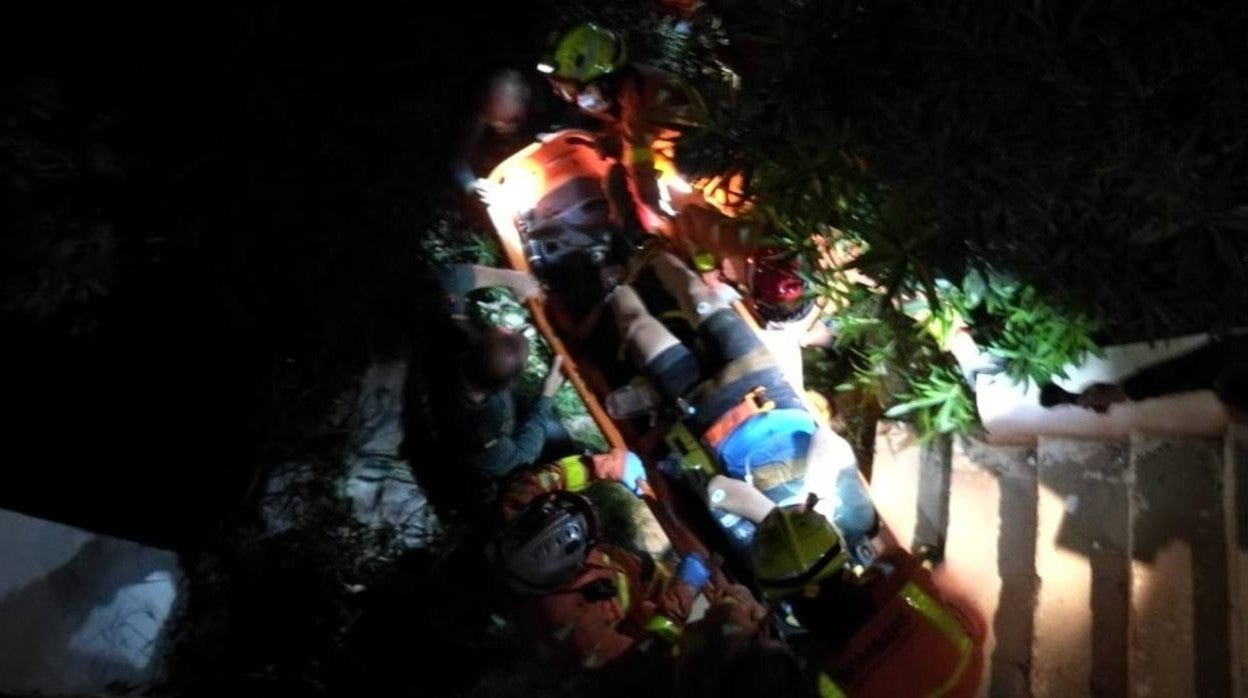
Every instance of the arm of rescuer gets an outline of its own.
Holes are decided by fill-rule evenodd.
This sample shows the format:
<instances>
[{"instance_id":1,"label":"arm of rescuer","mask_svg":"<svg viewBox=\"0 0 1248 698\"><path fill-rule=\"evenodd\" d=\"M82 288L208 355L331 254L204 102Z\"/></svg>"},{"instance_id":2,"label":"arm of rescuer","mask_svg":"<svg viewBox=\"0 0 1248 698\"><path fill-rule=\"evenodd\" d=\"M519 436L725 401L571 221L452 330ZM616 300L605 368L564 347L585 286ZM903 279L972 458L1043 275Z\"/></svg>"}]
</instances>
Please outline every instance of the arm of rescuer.
<instances>
[{"instance_id":1,"label":"arm of rescuer","mask_svg":"<svg viewBox=\"0 0 1248 698\"><path fill-rule=\"evenodd\" d=\"M454 319L459 320L466 319L466 296L473 291L491 287L501 287L509 289L521 303L531 298L542 297L542 288L540 282L531 274L521 271L468 264L452 264L438 267L435 271L436 279L443 296L444 309Z\"/></svg>"},{"instance_id":2,"label":"arm of rescuer","mask_svg":"<svg viewBox=\"0 0 1248 698\"><path fill-rule=\"evenodd\" d=\"M1216 340L1168 360L1143 368L1121 381L1121 386L1126 396L1131 400L1136 401L1189 391L1212 389L1220 376L1231 366L1248 355L1248 334L1220 340Z\"/></svg>"},{"instance_id":3,"label":"arm of rescuer","mask_svg":"<svg viewBox=\"0 0 1248 698\"><path fill-rule=\"evenodd\" d=\"M766 620L770 611L747 588L739 584L718 584L707 588L705 592L709 605L704 615L698 621L688 624L681 639L679 654L682 659L696 657L702 652L719 650L725 646L724 641L734 638L744 638L767 632Z\"/></svg>"},{"instance_id":4,"label":"arm of rescuer","mask_svg":"<svg viewBox=\"0 0 1248 698\"><path fill-rule=\"evenodd\" d=\"M580 492L597 480L608 479L622 482L626 471L634 472L629 461L641 464L636 455L622 448L616 448L606 453L587 455L570 456L540 467L528 469L519 473L508 481L500 497L502 515L504 523L510 521L536 497L549 492L561 490Z\"/></svg>"}]
</instances>

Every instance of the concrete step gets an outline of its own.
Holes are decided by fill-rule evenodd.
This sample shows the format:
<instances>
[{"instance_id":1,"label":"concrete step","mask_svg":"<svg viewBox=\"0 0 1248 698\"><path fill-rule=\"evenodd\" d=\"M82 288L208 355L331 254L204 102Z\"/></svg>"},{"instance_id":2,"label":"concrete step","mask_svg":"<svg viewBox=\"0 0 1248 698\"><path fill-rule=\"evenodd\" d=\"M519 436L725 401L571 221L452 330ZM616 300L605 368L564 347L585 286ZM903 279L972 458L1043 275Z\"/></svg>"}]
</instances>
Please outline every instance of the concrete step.
<instances>
[{"instance_id":1,"label":"concrete step","mask_svg":"<svg viewBox=\"0 0 1248 698\"><path fill-rule=\"evenodd\" d=\"M1127 657L1129 578L1127 444L1123 442L1041 437L1037 450L1039 489L1035 535L1035 566L1039 577L1032 656L1032 687L1035 695L1092 696L1127 696Z\"/></svg>"},{"instance_id":2,"label":"concrete step","mask_svg":"<svg viewBox=\"0 0 1248 698\"><path fill-rule=\"evenodd\" d=\"M1248 696L1248 454L1248 429L1233 430L1225 439L1133 433L1130 441L1040 437L1036 449L959 440L948 454L933 445L921 446L906 425L884 422L878 431L873 489L880 512L900 543L912 549L923 542L942 541L944 560L935 572L945 585L973 601L990 624L983 694L997 696Z\"/></svg>"},{"instance_id":3,"label":"concrete step","mask_svg":"<svg viewBox=\"0 0 1248 698\"><path fill-rule=\"evenodd\" d=\"M1228 609L1230 572L1223 501L1224 440L1132 434L1131 463L1134 479L1130 504L1131 532L1130 688L1133 696L1231 696L1231 669Z\"/></svg>"},{"instance_id":4,"label":"concrete step","mask_svg":"<svg viewBox=\"0 0 1248 698\"><path fill-rule=\"evenodd\" d=\"M882 421L877 432L872 491L881 515L901 545L912 550L924 543L943 543L944 559L934 572L943 587L975 604L988 624L981 694L1014 698L1030 695L1032 623L1036 583L1034 560L1036 517L1036 475L1034 450L1029 447L994 446L971 440L955 441L948 452L944 443L920 444L907 425Z\"/></svg>"},{"instance_id":5,"label":"concrete step","mask_svg":"<svg viewBox=\"0 0 1248 698\"><path fill-rule=\"evenodd\" d=\"M1228 560L1230 571L1230 611L1232 630L1232 678L1236 697L1248 698L1248 427L1235 425L1227 436L1224 457L1224 503L1227 525Z\"/></svg>"},{"instance_id":6,"label":"concrete step","mask_svg":"<svg viewBox=\"0 0 1248 698\"><path fill-rule=\"evenodd\" d=\"M959 440L953 451L948 504L949 519L944 564L937 571L938 578L965 594L983 614L989 628L984 651L986 659L981 694L1008 698L1030 696L1030 668L1036 581L1034 554L1036 515L1036 473L1034 452L1031 448L991 446L971 440Z\"/></svg>"},{"instance_id":7,"label":"concrete step","mask_svg":"<svg viewBox=\"0 0 1248 698\"><path fill-rule=\"evenodd\" d=\"M908 550L912 549L916 526L919 519L918 508L921 454L921 447L909 426L901 422L881 421L878 425L871 486L872 496L881 517L899 544Z\"/></svg>"},{"instance_id":8,"label":"concrete step","mask_svg":"<svg viewBox=\"0 0 1248 698\"><path fill-rule=\"evenodd\" d=\"M953 440L947 436L920 443L909 426L899 422L881 422L876 437L875 464L871 481L873 496L882 517L898 544L914 552L928 548L938 560L943 553L949 526L949 500Z\"/></svg>"}]
</instances>

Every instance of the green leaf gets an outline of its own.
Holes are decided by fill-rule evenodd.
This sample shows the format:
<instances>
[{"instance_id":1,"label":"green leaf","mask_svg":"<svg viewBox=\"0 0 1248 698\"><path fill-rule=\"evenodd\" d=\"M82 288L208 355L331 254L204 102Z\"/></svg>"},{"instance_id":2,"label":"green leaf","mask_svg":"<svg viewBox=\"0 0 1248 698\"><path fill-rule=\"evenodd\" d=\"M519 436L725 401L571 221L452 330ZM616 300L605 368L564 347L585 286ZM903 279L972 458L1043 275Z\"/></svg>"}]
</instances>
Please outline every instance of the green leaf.
<instances>
[{"instance_id":1,"label":"green leaf","mask_svg":"<svg viewBox=\"0 0 1248 698\"><path fill-rule=\"evenodd\" d=\"M885 411L884 416L890 418L897 418L910 413L916 410L941 404L947 400L947 396L943 395L938 395L918 399L894 406Z\"/></svg>"},{"instance_id":2,"label":"green leaf","mask_svg":"<svg viewBox=\"0 0 1248 698\"><path fill-rule=\"evenodd\" d=\"M968 310L973 310L981 304L989 290L987 281L979 271L972 269L964 276L962 287L962 292L965 296L964 307Z\"/></svg>"}]
</instances>

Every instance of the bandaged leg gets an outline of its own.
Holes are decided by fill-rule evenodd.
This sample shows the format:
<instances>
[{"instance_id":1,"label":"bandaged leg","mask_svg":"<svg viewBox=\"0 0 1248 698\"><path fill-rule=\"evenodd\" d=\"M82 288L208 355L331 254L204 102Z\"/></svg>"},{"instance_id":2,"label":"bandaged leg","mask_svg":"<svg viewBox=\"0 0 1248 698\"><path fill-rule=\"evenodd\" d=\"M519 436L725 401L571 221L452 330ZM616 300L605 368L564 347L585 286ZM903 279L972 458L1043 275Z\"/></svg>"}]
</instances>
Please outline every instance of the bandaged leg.
<instances>
[{"instance_id":1,"label":"bandaged leg","mask_svg":"<svg viewBox=\"0 0 1248 698\"><path fill-rule=\"evenodd\" d=\"M664 289L675 298L682 311L691 324L697 326L716 312L730 307L728 303L677 257L665 251L654 258L652 266Z\"/></svg>"},{"instance_id":2,"label":"bandaged leg","mask_svg":"<svg viewBox=\"0 0 1248 698\"><path fill-rule=\"evenodd\" d=\"M634 289L626 285L621 285L611 294L610 303L621 338L642 366L646 365L669 348L679 345L680 341L656 318L651 315Z\"/></svg>"}]
</instances>

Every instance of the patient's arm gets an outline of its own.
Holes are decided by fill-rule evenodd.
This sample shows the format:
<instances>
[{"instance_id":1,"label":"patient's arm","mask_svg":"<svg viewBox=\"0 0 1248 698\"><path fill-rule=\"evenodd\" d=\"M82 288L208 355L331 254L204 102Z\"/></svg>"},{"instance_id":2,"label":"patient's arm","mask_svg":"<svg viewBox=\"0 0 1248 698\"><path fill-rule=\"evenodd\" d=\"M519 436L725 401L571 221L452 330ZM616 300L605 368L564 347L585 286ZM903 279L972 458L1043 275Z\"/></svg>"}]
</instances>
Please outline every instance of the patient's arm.
<instances>
[{"instance_id":1,"label":"patient's arm","mask_svg":"<svg viewBox=\"0 0 1248 698\"><path fill-rule=\"evenodd\" d=\"M813 437L808 455L805 482L805 494L813 493L819 499L814 508L834 523L843 536L852 540L874 532L876 525L875 510L865 483L857 469L856 459L850 444L826 426L820 425Z\"/></svg>"},{"instance_id":2,"label":"patient's arm","mask_svg":"<svg viewBox=\"0 0 1248 698\"><path fill-rule=\"evenodd\" d=\"M707 483L707 492L708 500L712 506L755 523L760 523L777 505L751 484L717 474Z\"/></svg>"}]
</instances>

